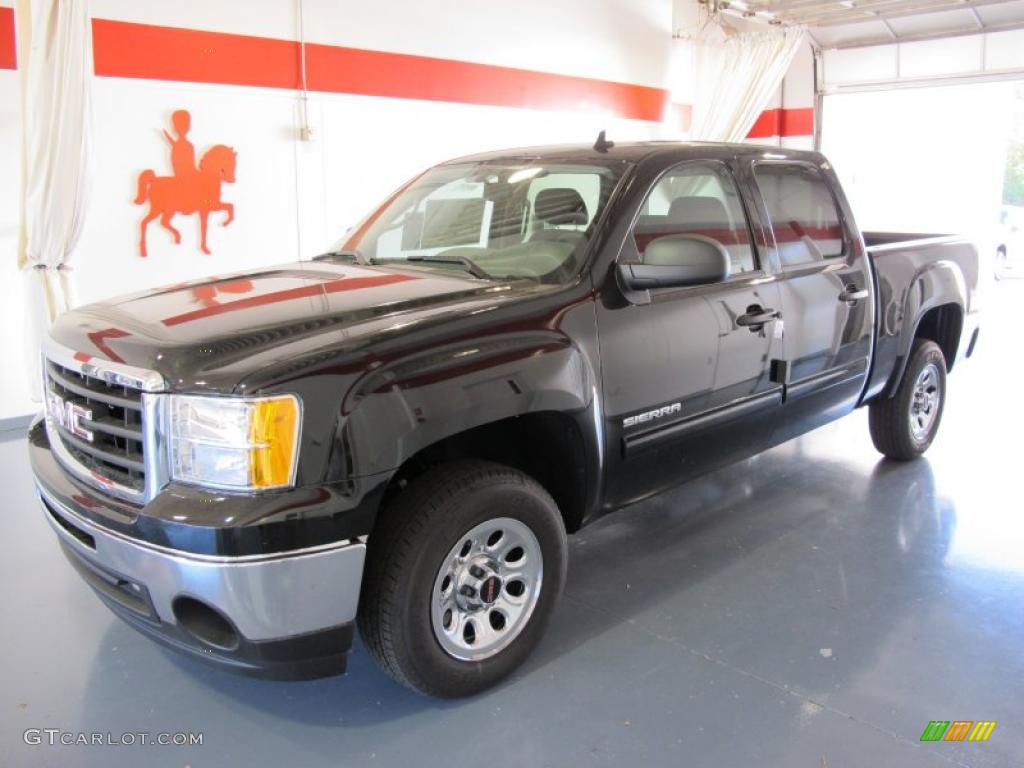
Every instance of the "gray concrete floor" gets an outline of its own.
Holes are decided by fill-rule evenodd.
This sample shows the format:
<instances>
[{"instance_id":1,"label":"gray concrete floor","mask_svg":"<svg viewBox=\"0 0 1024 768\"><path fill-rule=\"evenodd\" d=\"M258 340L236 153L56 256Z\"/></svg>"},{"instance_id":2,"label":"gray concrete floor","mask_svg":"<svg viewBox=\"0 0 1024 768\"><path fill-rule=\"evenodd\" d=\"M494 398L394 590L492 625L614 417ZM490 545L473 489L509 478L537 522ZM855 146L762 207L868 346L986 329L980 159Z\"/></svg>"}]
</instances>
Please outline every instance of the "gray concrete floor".
<instances>
[{"instance_id":1,"label":"gray concrete floor","mask_svg":"<svg viewBox=\"0 0 1024 768\"><path fill-rule=\"evenodd\" d=\"M0 572L0 766L448 765L531 766L605 765L800 766L1024 765L1024 521L1021 499L1021 410L1008 405L1024 381L1017 309L1024 305L1024 282L992 285L979 355L951 378L951 393L939 438L926 459L904 466L880 460L869 440L864 412L670 494L610 516L572 539L569 584L546 638L526 666L500 688L472 700L442 703L418 697L387 680L357 645L346 677L303 683L273 683L236 677L172 655L113 618L64 562L33 498L23 439L0 442L0 484L7 502ZM202 732L203 746L28 746L22 740L27 728L57 728L67 732ZM919 743L929 720L998 720L988 743Z\"/></svg>"}]
</instances>

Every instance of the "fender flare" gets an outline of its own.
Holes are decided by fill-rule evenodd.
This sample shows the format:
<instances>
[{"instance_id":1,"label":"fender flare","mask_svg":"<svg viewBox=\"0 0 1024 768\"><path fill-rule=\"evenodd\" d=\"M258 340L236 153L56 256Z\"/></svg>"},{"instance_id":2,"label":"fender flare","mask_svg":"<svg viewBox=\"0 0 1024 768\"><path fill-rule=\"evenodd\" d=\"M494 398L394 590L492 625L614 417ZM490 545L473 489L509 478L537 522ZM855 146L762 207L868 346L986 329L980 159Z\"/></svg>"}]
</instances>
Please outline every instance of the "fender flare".
<instances>
[{"instance_id":1,"label":"fender flare","mask_svg":"<svg viewBox=\"0 0 1024 768\"><path fill-rule=\"evenodd\" d=\"M367 372L353 384L343 401L338 438L352 477L392 475L414 455L444 440L467 431L516 416L542 412L585 413L600 406L596 375L586 354L564 334L554 331L532 331L524 333L505 333L459 341L394 359ZM589 419L596 429L601 420ZM601 435L594 436L601 445Z\"/></svg>"},{"instance_id":2,"label":"fender flare","mask_svg":"<svg viewBox=\"0 0 1024 768\"><path fill-rule=\"evenodd\" d=\"M896 363L884 391L883 397L892 397L901 380L908 362L910 352L922 319L930 311L941 306L954 305L964 314L968 299L967 285L961 270L956 263L948 260L940 260L927 265L917 272L912 279L902 302L900 338Z\"/></svg>"}]
</instances>

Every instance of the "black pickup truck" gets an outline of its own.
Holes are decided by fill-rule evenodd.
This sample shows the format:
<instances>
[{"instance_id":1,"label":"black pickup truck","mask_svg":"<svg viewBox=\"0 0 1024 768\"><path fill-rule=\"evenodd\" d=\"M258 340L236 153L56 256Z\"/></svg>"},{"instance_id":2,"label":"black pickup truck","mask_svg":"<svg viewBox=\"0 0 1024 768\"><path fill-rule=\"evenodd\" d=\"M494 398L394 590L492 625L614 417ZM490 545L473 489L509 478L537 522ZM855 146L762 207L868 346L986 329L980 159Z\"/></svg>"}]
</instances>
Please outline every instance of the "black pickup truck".
<instances>
[{"instance_id":1,"label":"black pickup truck","mask_svg":"<svg viewBox=\"0 0 1024 768\"><path fill-rule=\"evenodd\" d=\"M396 680L430 695L460 696L486 689L518 666L537 643L565 584L568 534L606 513L778 444L867 405L873 443L887 457L909 461L927 450L940 424L948 371L972 353L978 336L978 259L974 246L951 237L860 233L832 168L821 154L742 145L605 142L594 145L521 149L466 157L429 169L393 194L329 253L309 261L159 289L75 309L54 324L43 357L46 413L30 430L29 449L40 501L68 559L104 602L131 625L165 644L238 671L281 678L304 678L343 672L357 622L367 650Z\"/></svg>"}]
</instances>

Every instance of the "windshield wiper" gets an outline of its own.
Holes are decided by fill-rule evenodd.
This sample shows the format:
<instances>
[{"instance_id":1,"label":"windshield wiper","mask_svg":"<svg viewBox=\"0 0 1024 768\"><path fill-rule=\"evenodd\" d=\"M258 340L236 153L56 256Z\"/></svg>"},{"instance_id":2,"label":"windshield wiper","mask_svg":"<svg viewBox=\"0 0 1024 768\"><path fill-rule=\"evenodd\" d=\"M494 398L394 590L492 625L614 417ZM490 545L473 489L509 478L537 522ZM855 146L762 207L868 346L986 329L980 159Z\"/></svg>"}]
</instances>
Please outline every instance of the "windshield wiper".
<instances>
[{"instance_id":1,"label":"windshield wiper","mask_svg":"<svg viewBox=\"0 0 1024 768\"><path fill-rule=\"evenodd\" d=\"M411 262L420 262L462 265L472 276L483 279L495 279L495 277L486 271L473 261L467 257L454 255L445 256L441 255L411 255L405 257L405 260Z\"/></svg>"},{"instance_id":2,"label":"windshield wiper","mask_svg":"<svg viewBox=\"0 0 1024 768\"><path fill-rule=\"evenodd\" d=\"M374 264L375 260L371 259L367 260L360 251L353 249L342 250L326 252L315 256L313 260L317 261L335 259L347 259L355 261L358 264L364 266Z\"/></svg>"}]
</instances>

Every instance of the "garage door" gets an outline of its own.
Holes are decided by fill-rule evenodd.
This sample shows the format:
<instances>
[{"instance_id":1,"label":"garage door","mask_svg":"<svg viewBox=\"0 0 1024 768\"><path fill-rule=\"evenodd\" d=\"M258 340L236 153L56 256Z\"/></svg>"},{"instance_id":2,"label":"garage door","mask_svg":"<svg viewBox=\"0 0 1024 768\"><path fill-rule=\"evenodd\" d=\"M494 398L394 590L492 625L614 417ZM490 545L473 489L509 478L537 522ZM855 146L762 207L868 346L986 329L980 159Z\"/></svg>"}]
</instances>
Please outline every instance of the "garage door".
<instances>
[{"instance_id":1,"label":"garage door","mask_svg":"<svg viewBox=\"0 0 1024 768\"><path fill-rule=\"evenodd\" d=\"M1007 149L1024 96L1024 34L1020 30L925 41L824 51L819 71L820 147L832 159L864 229L934 232L961 232L983 237L995 228L1001 200Z\"/></svg>"}]
</instances>

